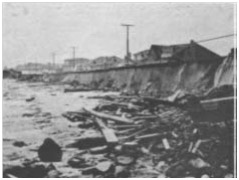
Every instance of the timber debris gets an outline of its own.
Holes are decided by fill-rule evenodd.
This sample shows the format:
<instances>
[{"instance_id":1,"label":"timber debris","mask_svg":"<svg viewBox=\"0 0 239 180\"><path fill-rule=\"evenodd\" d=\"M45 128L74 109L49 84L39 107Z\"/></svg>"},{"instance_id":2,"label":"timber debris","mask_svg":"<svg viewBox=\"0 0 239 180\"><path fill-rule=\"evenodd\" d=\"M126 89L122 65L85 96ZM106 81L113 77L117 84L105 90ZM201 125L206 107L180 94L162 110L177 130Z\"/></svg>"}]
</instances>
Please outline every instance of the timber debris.
<instances>
[{"instance_id":1,"label":"timber debris","mask_svg":"<svg viewBox=\"0 0 239 180\"><path fill-rule=\"evenodd\" d=\"M67 111L61 115L68 120L83 132L75 139L64 147L61 147L49 138L45 140L38 150L38 159L30 163L12 167L7 167L4 171L4 177L67 177L62 175L57 167L50 167L49 162L56 162L63 161L62 155L64 151L74 148L78 151L67 158L65 166L77 171L77 177L118 178L132 177L137 178L162 178L167 177L174 178L197 177L195 178L208 177L212 178L233 177L234 158L233 155L233 125L233 113L232 108L224 108L233 106L234 97L225 97L225 93L213 89L209 95L215 99L208 99L209 96L199 97L179 91L168 98L161 99L152 97L138 96L120 96L90 97L99 99L100 103L94 109L84 108L78 111ZM36 175L31 174L36 171Z\"/></svg>"},{"instance_id":2,"label":"timber debris","mask_svg":"<svg viewBox=\"0 0 239 180\"><path fill-rule=\"evenodd\" d=\"M89 127L100 131L104 139L104 143L97 144L90 146L89 153L93 156L103 155L100 159L89 164L81 160L81 165L88 167L82 169L82 174L90 174L94 177L122 177L121 171L125 173L127 177L142 177L142 172L144 177L224 177L233 174L233 144L232 140L233 132L233 120L227 116L223 116L219 119L215 116L210 116L211 121L206 121L199 118L194 119L195 113L200 113L208 111L204 106L204 98L199 98L195 96L180 92L176 92L175 95L168 99L157 99L149 97L131 96L107 96L104 98L100 97L100 105L93 109L84 108L81 112L74 112L80 116L76 122L82 122L89 120L95 124ZM220 105L214 110L220 110ZM86 154L80 155L83 159ZM91 139L86 137L86 141ZM66 117L70 120L72 118Z\"/></svg>"}]
</instances>

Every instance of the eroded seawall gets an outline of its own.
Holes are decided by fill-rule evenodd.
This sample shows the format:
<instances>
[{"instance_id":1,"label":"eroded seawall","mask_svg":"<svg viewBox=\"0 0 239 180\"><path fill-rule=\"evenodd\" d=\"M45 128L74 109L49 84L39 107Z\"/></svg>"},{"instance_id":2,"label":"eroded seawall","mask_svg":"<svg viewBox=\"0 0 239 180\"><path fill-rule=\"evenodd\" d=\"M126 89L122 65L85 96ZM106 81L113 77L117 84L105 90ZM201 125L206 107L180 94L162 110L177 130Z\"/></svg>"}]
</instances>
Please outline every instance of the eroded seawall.
<instances>
[{"instance_id":1,"label":"eroded seawall","mask_svg":"<svg viewBox=\"0 0 239 180\"><path fill-rule=\"evenodd\" d=\"M180 89L185 91L189 93L197 94L201 94L213 87L215 87L215 78L217 78L218 74L222 77L224 73L218 73L220 67L221 69L225 60L223 61L197 62L161 64L154 64L139 66L135 66L121 67L104 70L99 70L84 72L70 72L62 74L57 74L49 76L44 79L59 81L66 83L77 81L82 84L90 85L92 87L96 87L102 89L107 88L126 92L130 94L136 94L134 93L145 94L155 96L166 96L172 94L175 90ZM227 78L233 78L233 69L229 70L227 68ZM221 83L216 83L219 85Z\"/></svg>"}]
</instances>

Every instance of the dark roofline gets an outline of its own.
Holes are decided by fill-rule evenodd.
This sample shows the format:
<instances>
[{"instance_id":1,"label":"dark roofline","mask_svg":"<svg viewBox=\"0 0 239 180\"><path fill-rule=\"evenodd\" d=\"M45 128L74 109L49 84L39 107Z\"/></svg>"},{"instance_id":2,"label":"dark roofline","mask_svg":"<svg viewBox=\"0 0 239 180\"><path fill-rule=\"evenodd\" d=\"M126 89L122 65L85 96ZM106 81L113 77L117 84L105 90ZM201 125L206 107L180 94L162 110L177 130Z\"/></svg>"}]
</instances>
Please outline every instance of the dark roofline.
<instances>
[{"instance_id":1,"label":"dark roofline","mask_svg":"<svg viewBox=\"0 0 239 180\"><path fill-rule=\"evenodd\" d=\"M189 43L185 43L187 44L180 44L166 45L160 45L152 44L151 47L169 47L182 46L187 46L191 44Z\"/></svg>"},{"instance_id":2,"label":"dark roofline","mask_svg":"<svg viewBox=\"0 0 239 180\"><path fill-rule=\"evenodd\" d=\"M146 52L148 51L149 53L150 49L145 49L147 50L143 50L133 54L134 55L135 55Z\"/></svg>"},{"instance_id":3,"label":"dark roofline","mask_svg":"<svg viewBox=\"0 0 239 180\"><path fill-rule=\"evenodd\" d=\"M223 57L218 54L207 48L192 40L191 39L191 44L194 44L201 47L202 48L208 51L216 56L218 56L218 58L222 58Z\"/></svg>"}]
</instances>

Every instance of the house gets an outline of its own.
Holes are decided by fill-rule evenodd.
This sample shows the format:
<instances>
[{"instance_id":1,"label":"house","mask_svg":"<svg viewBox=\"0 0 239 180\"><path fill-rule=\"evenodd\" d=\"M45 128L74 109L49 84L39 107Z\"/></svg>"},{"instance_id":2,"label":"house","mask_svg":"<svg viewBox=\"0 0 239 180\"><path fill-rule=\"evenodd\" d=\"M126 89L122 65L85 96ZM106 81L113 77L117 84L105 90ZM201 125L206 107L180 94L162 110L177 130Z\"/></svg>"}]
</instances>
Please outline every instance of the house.
<instances>
[{"instance_id":1,"label":"house","mask_svg":"<svg viewBox=\"0 0 239 180\"><path fill-rule=\"evenodd\" d=\"M27 64L18 65L16 68L16 70L23 72L21 73L24 74L42 74L44 69L44 65L40 63L25 63Z\"/></svg>"},{"instance_id":2,"label":"house","mask_svg":"<svg viewBox=\"0 0 239 180\"><path fill-rule=\"evenodd\" d=\"M148 59L149 51L150 50L145 50L141 51L137 53L134 54L134 61L143 61L147 59Z\"/></svg>"},{"instance_id":3,"label":"house","mask_svg":"<svg viewBox=\"0 0 239 180\"><path fill-rule=\"evenodd\" d=\"M204 62L213 61L222 60L222 57L219 55L204 47L197 43L193 41L191 41L189 45L184 48L174 53L173 58L177 60L188 62L196 61L199 62Z\"/></svg>"},{"instance_id":4,"label":"house","mask_svg":"<svg viewBox=\"0 0 239 180\"><path fill-rule=\"evenodd\" d=\"M180 45L172 45L168 46L162 45L152 45L149 51L148 56L148 60L151 61L163 61L169 59L171 59L175 53L180 51L187 47L189 45L187 44L182 44Z\"/></svg>"},{"instance_id":5,"label":"house","mask_svg":"<svg viewBox=\"0 0 239 180\"><path fill-rule=\"evenodd\" d=\"M64 62L63 67L63 71L75 71L83 69L83 66L88 63L89 63L89 60L85 58L75 58L71 59L66 59Z\"/></svg>"},{"instance_id":6,"label":"house","mask_svg":"<svg viewBox=\"0 0 239 180\"><path fill-rule=\"evenodd\" d=\"M16 70L21 71L23 75L24 74L36 74L51 73L60 72L61 70L61 65L59 64L54 64L50 63L46 64L40 63L27 63L25 64L24 64L16 66Z\"/></svg>"},{"instance_id":7,"label":"house","mask_svg":"<svg viewBox=\"0 0 239 180\"><path fill-rule=\"evenodd\" d=\"M140 61L142 63L160 62L179 61L188 62L197 61L211 61L221 59L221 56L220 56L206 48L193 41L192 40L189 44L185 44L171 45L168 46L164 45L152 45L149 50L149 51L145 50L135 54L135 59L136 61Z\"/></svg>"},{"instance_id":8,"label":"house","mask_svg":"<svg viewBox=\"0 0 239 180\"><path fill-rule=\"evenodd\" d=\"M92 70L97 69L105 69L115 67L117 67L124 62L123 61L121 58L114 56L101 56L103 57L99 57L91 61L91 68Z\"/></svg>"}]
</instances>

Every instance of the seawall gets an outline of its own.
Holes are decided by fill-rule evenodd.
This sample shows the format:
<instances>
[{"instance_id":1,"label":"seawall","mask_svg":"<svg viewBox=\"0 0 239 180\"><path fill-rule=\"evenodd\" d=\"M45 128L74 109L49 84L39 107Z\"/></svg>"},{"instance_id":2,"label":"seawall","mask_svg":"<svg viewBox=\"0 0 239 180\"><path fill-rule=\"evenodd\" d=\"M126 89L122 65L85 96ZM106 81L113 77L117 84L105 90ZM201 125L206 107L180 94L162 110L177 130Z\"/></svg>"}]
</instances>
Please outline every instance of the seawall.
<instances>
[{"instance_id":1,"label":"seawall","mask_svg":"<svg viewBox=\"0 0 239 180\"><path fill-rule=\"evenodd\" d=\"M219 61L201 62L189 62L158 64L151 64L140 66L133 66L113 68L105 70L97 70L85 72L70 72L62 74L55 74L47 75L43 78L47 81L59 81L65 83L69 83L73 81L77 81L81 84L85 84L94 88L104 89L107 88L126 92L130 94L134 94L136 93L155 96L166 96L172 94L176 89L181 89L189 93L200 95L211 88L215 87L215 79L224 61L218 60ZM233 70L232 74L227 76L233 76ZM222 72L219 76L223 76Z\"/></svg>"}]
</instances>

